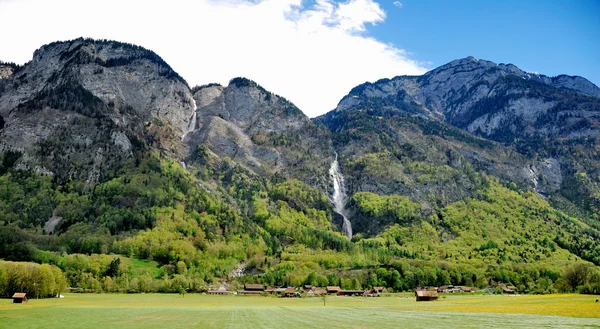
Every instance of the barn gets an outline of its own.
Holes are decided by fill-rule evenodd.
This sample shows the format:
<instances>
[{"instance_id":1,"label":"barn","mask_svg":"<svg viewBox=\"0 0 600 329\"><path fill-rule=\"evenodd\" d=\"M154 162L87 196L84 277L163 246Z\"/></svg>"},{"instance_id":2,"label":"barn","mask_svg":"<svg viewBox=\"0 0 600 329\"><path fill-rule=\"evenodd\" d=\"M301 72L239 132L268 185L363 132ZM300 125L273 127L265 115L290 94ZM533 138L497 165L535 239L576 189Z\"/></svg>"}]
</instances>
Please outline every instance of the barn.
<instances>
[{"instance_id":1,"label":"barn","mask_svg":"<svg viewBox=\"0 0 600 329\"><path fill-rule=\"evenodd\" d=\"M240 291L238 291L238 294L243 295L258 295L265 291L265 286L261 284L245 284L244 286L244 290Z\"/></svg>"},{"instance_id":2,"label":"barn","mask_svg":"<svg viewBox=\"0 0 600 329\"><path fill-rule=\"evenodd\" d=\"M433 301L438 299L438 292L434 290L430 291L424 290L418 290L414 292L416 296L416 301Z\"/></svg>"},{"instance_id":3,"label":"barn","mask_svg":"<svg viewBox=\"0 0 600 329\"><path fill-rule=\"evenodd\" d=\"M340 292L341 288L338 286L327 286L326 288L327 294L331 294L336 295Z\"/></svg>"},{"instance_id":4,"label":"barn","mask_svg":"<svg viewBox=\"0 0 600 329\"><path fill-rule=\"evenodd\" d=\"M363 290L340 290L338 293L339 296L363 296L365 293L365 291Z\"/></svg>"},{"instance_id":5,"label":"barn","mask_svg":"<svg viewBox=\"0 0 600 329\"><path fill-rule=\"evenodd\" d=\"M13 299L13 303L25 303L28 301L26 297L26 293L16 293L12 296Z\"/></svg>"}]
</instances>

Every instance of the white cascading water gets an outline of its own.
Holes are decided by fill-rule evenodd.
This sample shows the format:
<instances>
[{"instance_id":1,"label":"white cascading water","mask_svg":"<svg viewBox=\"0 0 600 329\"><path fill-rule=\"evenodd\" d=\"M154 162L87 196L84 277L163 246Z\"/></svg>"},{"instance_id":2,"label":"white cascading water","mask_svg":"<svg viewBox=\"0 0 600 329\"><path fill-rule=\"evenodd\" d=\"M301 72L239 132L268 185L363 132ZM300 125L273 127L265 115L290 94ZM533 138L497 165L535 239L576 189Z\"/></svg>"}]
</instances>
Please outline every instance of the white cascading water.
<instances>
[{"instance_id":1,"label":"white cascading water","mask_svg":"<svg viewBox=\"0 0 600 329\"><path fill-rule=\"evenodd\" d=\"M197 115L196 113L197 109L197 105L195 100L192 96L193 114L187 128L181 138L181 139L183 142L187 134L195 130L197 121Z\"/></svg>"},{"instance_id":2,"label":"white cascading water","mask_svg":"<svg viewBox=\"0 0 600 329\"><path fill-rule=\"evenodd\" d=\"M348 239L352 239L352 228L351 223L346 216L345 205L347 197L344 186L344 180L339 167L337 152L335 155L335 159L332 164L329 171L333 183L334 191L332 197L332 201L334 205L334 211L343 217L343 224L342 229L348 238Z\"/></svg>"}]
</instances>

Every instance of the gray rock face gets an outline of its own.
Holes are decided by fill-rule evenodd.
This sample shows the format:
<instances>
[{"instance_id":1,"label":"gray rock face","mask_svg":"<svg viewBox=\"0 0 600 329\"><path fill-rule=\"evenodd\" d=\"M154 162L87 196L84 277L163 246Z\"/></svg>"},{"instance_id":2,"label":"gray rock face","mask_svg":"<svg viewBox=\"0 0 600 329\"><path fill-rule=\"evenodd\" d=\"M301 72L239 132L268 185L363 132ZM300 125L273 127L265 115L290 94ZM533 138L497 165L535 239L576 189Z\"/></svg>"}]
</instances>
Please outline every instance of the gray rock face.
<instances>
[{"instance_id":1,"label":"gray rock face","mask_svg":"<svg viewBox=\"0 0 600 329\"><path fill-rule=\"evenodd\" d=\"M227 157L256 174L267 175L278 173L286 176L300 179L312 185L324 188L328 185L327 174L328 165L333 156L329 133L326 129L315 124L290 102L265 90L254 82L243 78L236 78L231 81L229 86L211 85L195 89L194 95L197 106L197 128L186 135L185 141L192 151L201 143L221 158Z\"/></svg>"},{"instance_id":2,"label":"gray rock face","mask_svg":"<svg viewBox=\"0 0 600 329\"><path fill-rule=\"evenodd\" d=\"M528 73L510 64L499 64L469 57L464 59L454 61L429 72L422 76L402 76L391 79L384 79L374 83L367 83L353 89L338 105L332 113L353 109L388 107L398 109L427 118L440 120L487 138L503 141L539 134L555 137L575 138L600 136L600 129L590 128L600 121L600 89L584 78L563 75L552 78L543 75Z\"/></svg>"},{"instance_id":3,"label":"gray rock face","mask_svg":"<svg viewBox=\"0 0 600 329\"><path fill-rule=\"evenodd\" d=\"M5 79L9 77L13 74L13 68L7 65L0 64L0 80L3 79Z\"/></svg>"},{"instance_id":4,"label":"gray rock face","mask_svg":"<svg viewBox=\"0 0 600 329\"><path fill-rule=\"evenodd\" d=\"M39 172L84 178L91 184L95 183L105 168L112 166L133 154L132 139L145 140L147 133L146 128L149 123L157 122L173 131L173 136L180 136L187 125L193 110L193 99L187 83L153 52L140 47L116 42L77 39L72 41L51 43L36 50L32 60L6 79L1 80L0 89L0 151L9 149L18 151L24 154L18 164L24 168L35 168Z\"/></svg>"},{"instance_id":5,"label":"gray rock face","mask_svg":"<svg viewBox=\"0 0 600 329\"><path fill-rule=\"evenodd\" d=\"M547 195L555 192L559 190L563 182L562 167L559 160L555 158L549 158L537 162L535 168L538 175L536 190L543 195Z\"/></svg>"}]
</instances>

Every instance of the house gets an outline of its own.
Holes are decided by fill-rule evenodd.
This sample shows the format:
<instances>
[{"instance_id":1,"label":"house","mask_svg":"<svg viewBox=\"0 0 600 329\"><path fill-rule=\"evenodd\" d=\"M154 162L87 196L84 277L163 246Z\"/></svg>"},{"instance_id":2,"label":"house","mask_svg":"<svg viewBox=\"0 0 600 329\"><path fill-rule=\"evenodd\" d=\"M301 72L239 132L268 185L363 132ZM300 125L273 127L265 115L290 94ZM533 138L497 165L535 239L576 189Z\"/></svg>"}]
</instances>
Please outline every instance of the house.
<instances>
[{"instance_id":1,"label":"house","mask_svg":"<svg viewBox=\"0 0 600 329\"><path fill-rule=\"evenodd\" d=\"M333 294L337 295L341 290L342 289L338 286L327 286L326 289L327 294Z\"/></svg>"},{"instance_id":2,"label":"house","mask_svg":"<svg viewBox=\"0 0 600 329\"><path fill-rule=\"evenodd\" d=\"M450 293L459 292L459 289L454 287L453 285L444 285L442 286L441 286L436 289L438 293Z\"/></svg>"},{"instance_id":3,"label":"house","mask_svg":"<svg viewBox=\"0 0 600 329\"><path fill-rule=\"evenodd\" d=\"M459 287L461 292L475 292L476 290L475 288L471 287Z\"/></svg>"},{"instance_id":4,"label":"house","mask_svg":"<svg viewBox=\"0 0 600 329\"><path fill-rule=\"evenodd\" d=\"M376 286L378 287L373 287L373 292L380 293L382 293L384 291L385 287L381 286Z\"/></svg>"},{"instance_id":5,"label":"house","mask_svg":"<svg viewBox=\"0 0 600 329\"><path fill-rule=\"evenodd\" d=\"M502 292L508 294L514 294L516 289L516 287L512 286L503 286L502 288Z\"/></svg>"},{"instance_id":6,"label":"house","mask_svg":"<svg viewBox=\"0 0 600 329\"><path fill-rule=\"evenodd\" d=\"M271 294L277 294L281 295L285 293L286 288L267 288L265 291L266 293Z\"/></svg>"},{"instance_id":7,"label":"house","mask_svg":"<svg viewBox=\"0 0 600 329\"><path fill-rule=\"evenodd\" d=\"M220 289L216 290L208 290L207 293L209 295L227 295L232 294L232 292L225 289Z\"/></svg>"},{"instance_id":8,"label":"house","mask_svg":"<svg viewBox=\"0 0 600 329\"><path fill-rule=\"evenodd\" d=\"M13 303L25 303L28 301L26 297L26 293L16 293L12 296L13 299Z\"/></svg>"},{"instance_id":9,"label":"house","mask_svg":"<svg viewBox=\"0 0 600 329\"><path fill-rule=\"evenodd\" d=\"M298 292L297 292L296 288L290 287L289 287L285 289L284 292L283 296L286 297L300 297L300 293Z\"/></svg>"},{"instance_id":10,"label":"house","mask_svg":"<svg viewBox=\"0 0 600 329\"><path fill-rule=\"evenodd\" d=\"M307 292L307 295L311 297L317 296L321 296L326 294L326 290L322 288L313 287L312 289Z\"/></svg>"},{"instance_id":11,"label":"house","mask_svg":"<svg viewBox=\"0 0 600 329\"><path fill-rule=\"evenodd\" d=\"M315 287L312 285L304 285L303 288L303 290L307 292L313 289Z\"/></svg>"},{"instance_id":12,"label":"house","mask_svg":"<svg viewBox=\"0 0 600 329\"><path fill-rule=\"evenodd\" d=\"M363 290L340 290L338 293L339 296L363 296L365 293L365 291Z\"/></svg>"},{"instance_id":13,"label":"house","mask_svg":"<svg viewBox=\"0 0 600 329\"><path fill-rule=\"evenodd\" d=\"M245 284L244 286L244 290L247 291L257 291L262 292L265 290L265 286L262 284Z\"/></svg>"},{"instance_id":14,"label":"house","mask_svg":"<svg viewBox=\"0 0 600 329\"><path fill-rule=\"evenodd\" d=\"M437 300L439 296L437 291L433 290L432 291L422 290L416 290L415 293L416 297L416 301L432 301Z\"/></svg>"},{"instance_id":15,"label":"house","mask_svg":"<svg viewBox=\"0 0 600 329\"><path fill-rule=\"evenodd\" d=\"M265 292L265 286L262 284L245 284L244 286L244 290L240 291L238 291L238 294L243 295L258 295L264 292Z\"/></svg>"}]
</instances>

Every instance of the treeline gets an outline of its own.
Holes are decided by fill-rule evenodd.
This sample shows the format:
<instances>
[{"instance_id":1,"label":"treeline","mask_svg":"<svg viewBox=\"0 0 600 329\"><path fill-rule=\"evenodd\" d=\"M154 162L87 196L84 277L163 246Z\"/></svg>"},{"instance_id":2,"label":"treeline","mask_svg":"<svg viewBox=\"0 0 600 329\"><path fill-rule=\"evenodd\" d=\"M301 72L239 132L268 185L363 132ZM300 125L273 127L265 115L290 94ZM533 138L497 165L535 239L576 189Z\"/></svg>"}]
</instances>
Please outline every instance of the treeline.
<instances>
[{"instance_id":1,"label":"treeline","mask_svg":"<svg viewBox=\"0 0 600 329\"><path fill-rule=\"evenodd\" d=\"M10 298L16 292L25 292L29 298L42 298L53 297L65 290L67 283L62 271L58 267L45 264L40 264L20 262L9 262L0 260L0 297L5 298Z\"/></svg>"}]
</instances>

